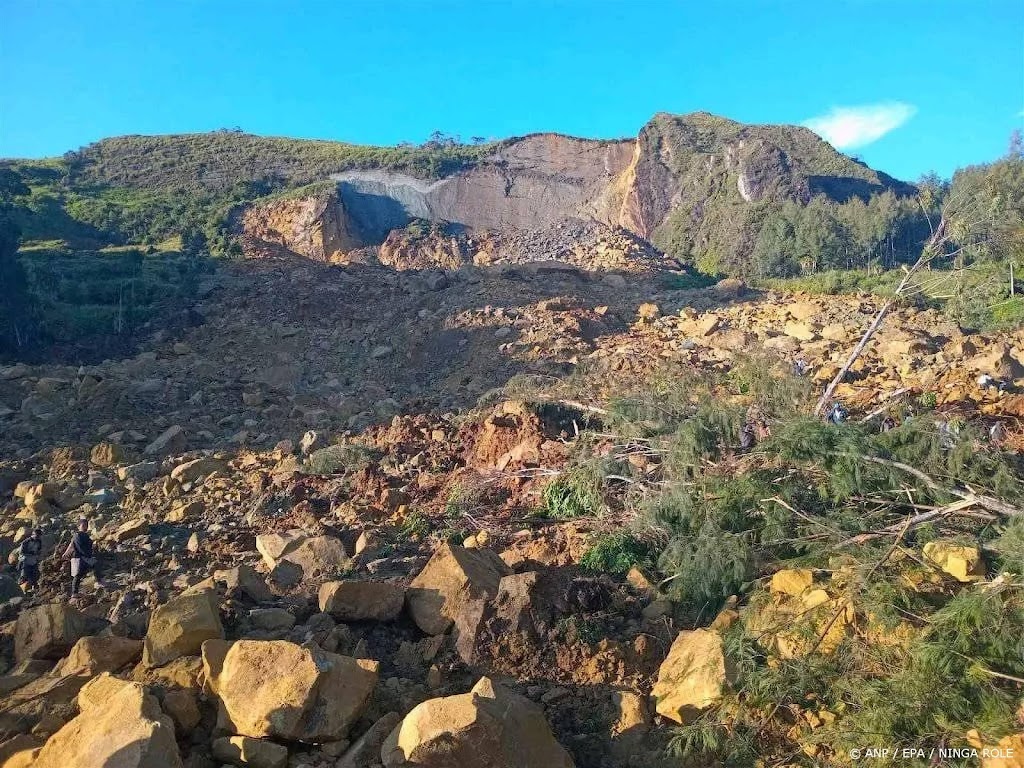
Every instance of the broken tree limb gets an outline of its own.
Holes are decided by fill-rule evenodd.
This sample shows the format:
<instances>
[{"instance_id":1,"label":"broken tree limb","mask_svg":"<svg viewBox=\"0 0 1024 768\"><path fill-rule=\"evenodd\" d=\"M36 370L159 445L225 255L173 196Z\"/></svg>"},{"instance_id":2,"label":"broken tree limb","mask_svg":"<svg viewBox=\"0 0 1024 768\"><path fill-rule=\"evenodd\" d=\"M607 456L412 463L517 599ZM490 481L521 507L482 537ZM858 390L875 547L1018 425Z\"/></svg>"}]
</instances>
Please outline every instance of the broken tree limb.
<instances>
[{"instance_id":1,"label":"broken tree limb","mask_svg":"<svg viewBox=\"0 0 1024 768\"><path fill-rule=\"evenodd\" d=\"M963 509L973 505L1001 515L1009 517L1024 515L1024 511L1002 500L986 495L943 486L922 471L905 463L879 457L864 455L861 459L877 464L894 468L911 475L919 480L932 490L957 497L964 503ZM948 505L938 510L923 513L919 517L929 516L936 517L941 513L950 511L950 506L956 505Z\"/></svg>"},{"instance_id":2,"label":"broken tree limb","mask_svg":"<svg viewBox=\"0 0 1024 768\"><path fill-rule=\"evenodd\" d=\"M920 257L910 268L906 269L904 275L891 298L884 303L840 370L830 382L822 394L815 407L814 414L820 416L849 371L869 343L891 309L902 296L914 275L933 260L940 252L947 239L947 219L943 217L925 245Z\"/></svg>"},{"instance_id":3,"label":"broken tree limb","mask_svg":"<svg viewBox=\"0 0 1024 768\"><path fill-rule=\"evenodd\" d=\"M910 391L906 386L898 389L883 399L880 405L865 416L859 422L865 423L878 416L886 410L895 399Z\"/></svg>"}]
</instances>

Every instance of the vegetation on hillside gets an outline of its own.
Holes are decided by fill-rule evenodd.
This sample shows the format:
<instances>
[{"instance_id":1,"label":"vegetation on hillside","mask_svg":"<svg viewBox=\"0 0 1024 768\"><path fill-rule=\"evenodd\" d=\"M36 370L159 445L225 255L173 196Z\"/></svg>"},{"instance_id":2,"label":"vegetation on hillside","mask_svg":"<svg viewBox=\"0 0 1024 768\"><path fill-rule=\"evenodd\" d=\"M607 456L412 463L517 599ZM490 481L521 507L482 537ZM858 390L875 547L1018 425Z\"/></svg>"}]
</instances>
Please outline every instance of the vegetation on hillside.
<instances>
[{"instance_id":1,"label":"vegetation on hillside","mask_svg":"<svg viewBox=\"0 0 1024 768\"><path fill-rule=\"evenodd\" d=\"M116 248L97 251L70 251L62 247L44 248L26 250L21 255L28 287L34 297L38 333L50 343L65 344L92 340L94 346L121 342L158 313L179 314L196 290L198 279L212 267L207 260L178 249L146 252L137 248Z\"/></svg>"},{"instance_id":2,"label":"vegetation on hillside","mask_svg":"<svg viewBox=\"0 0 1024 768\"><path fill-rule=\"evenodd\" d=\"M33 333L33 313L24 271L18 257L18 249L21 232L16 219L15 199L28 193L28 189L19 176L7 169L0 168L0 353L17 351L29 344Z\"/></svg>"},{"instance_id":3,"label":"vegetation on hillside","mask_svg":"<svg viewBox=\"0 0 1024 768\"><path fill-rule=\"evenodd\" d=\"M382 168L432 179L461 170L495 151L495 143L465 144L439 133L420 146L370 147L339 142L254 136L237 131L218 131L213 133L163 136L129 136L104 140L54 159L38 161L7 161L3 166L21 176L32 191L19 207L19 224L27 240L65 240L76 246L97 247L106 244L155 244L188 231L201 232L213 254L233 253L230 225L232 214L240 206L258 198L324 181L330 174L353 169Z\"/></svg>"},{"instance_id":4,"label":"vegetation on hillside","mask_svg":"<svg viewBox=\"0 0 1024 768\"><path fill-rule=\"evenodd\" d=\"M809 383L764 360L741 361L725 375L698 374L681 367L667 369L641 389L614 402L597 442L616 442L603 456L646 456L649 461L608 463L600 489L609 506L633 511L635 529L599 539L585 560L610 573L653 561L658 582L675 603L675 618L686 628L708 626L725 606L740 606L740 617L726 632L726 654L736 673L730 695L698 720L678 730L671 750L698 763L752 766L769 754L795 765L842 764L849 750L872 744L900 747L928 745L966 746L971 729L989 746L1014 730L1024 668L1024 517L1005 513L1024 503L1024 468L1019 457L1003 453L969 424L945 431L938 413L906 414L897 428L879 433L877 423L828 424L807 415L812 401ZM766 588L772 573L797 567L814 576L822 602L819 610L780 615ZM986 564L975 583L959 583L920 553L932 541L980 547ZM740 426L755 420L772 433L748 449L740 448ZM579 466L592 468L596 458L583 454ZM984 496L992 503L963 503Z\"/></svg>"},{"instance_id":5,"label":"vegetation on hillside","mask_svg":"<svg viewBox=\"0 0 1024 768\"><path fill-rule=\"evenodd\" d=\"M895 181L837 152L809 131L790 127L744 125L705 114L682 117L658 116L644 131L640 139L667 152L674 175L689 182L682 186L679 202L653 236L655 243L672 255L706 273L735 275L754 280L812 275L825 271L854 270L876 273L916 261L944 205L954 200L978 226L953 245L966 246L959 258L937 266L958 266L1021 255L1021 223L1024 219L1024 159L1019 138L1013 140L1007 156L993 163L960 170L949 184L932 175L922 179L916 188ZM745 201L740 191L741 168L746 182L759 188L755 201Z\"/></svg>"}]
</instances>

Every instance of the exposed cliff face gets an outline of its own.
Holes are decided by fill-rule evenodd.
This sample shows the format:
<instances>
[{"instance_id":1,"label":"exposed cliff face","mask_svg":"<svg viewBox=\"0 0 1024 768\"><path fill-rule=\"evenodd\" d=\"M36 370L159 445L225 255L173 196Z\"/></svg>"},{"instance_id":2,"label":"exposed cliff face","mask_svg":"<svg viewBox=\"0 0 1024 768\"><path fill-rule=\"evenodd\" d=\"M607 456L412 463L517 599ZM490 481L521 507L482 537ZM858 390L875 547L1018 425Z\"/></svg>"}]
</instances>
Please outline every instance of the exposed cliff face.
<instances>
[{"instance_id":1,"label":"exposed cliff face","mask_svg":"<svg viewBox=\"0 0 1024 768\"><path fill-rule=\"evenodd\" d=\"M393 228L403 226L412 218L451 222L473 229L538 229L569 217L606 219L608 213L602 199L605 192L628 165L633 143L583 140L546 133L512 142L472 169L443 179L430 182L387 171L349 171L332 176L338 183L339 193L357 231L367 240L380 240Z\"/></svg>"},{"instance_id":2,"label":"exposed cliff face","mask_svg":"<svg viewBox=\"0 0 1024 768\"><path fill-rule=\"evenodd\" d=\"M247 208L242 214L242 229L246 235L258 241L284 247L288 250L318 261L335 261L346 252L359 246L361 242L352 232L349 218L338 195L333 192L326 192L307 197L274 199Z\"/></svg>"},{"instance_id":3,"label":"exposed cliff face","mask_svg":"<svg viewBox=\"0 0 1024 768\"><path fill-rule=\"evenodd\" d=\"M337 193L257 205L245 217L246 233L316 259L332 259L347 250L383 243L392 231L407 226L414 218L447 223L468 231L538 231L570 219L592 220L626 229L676 254L698 248L723 221L743 216L748 205L765 201L807 201L817 193L841 200L891 188L902 194L913 190L839 153L811 132L798 127L746 125L703 113L682 116L658 115L643 128L635 141L596 141L543 133L500 144L496 151L469 168L437 180L425 180L386 169L347 171L331 175ZM453 246L448 261L461 261L466 255Z\"/></svg>"}]
</instances>

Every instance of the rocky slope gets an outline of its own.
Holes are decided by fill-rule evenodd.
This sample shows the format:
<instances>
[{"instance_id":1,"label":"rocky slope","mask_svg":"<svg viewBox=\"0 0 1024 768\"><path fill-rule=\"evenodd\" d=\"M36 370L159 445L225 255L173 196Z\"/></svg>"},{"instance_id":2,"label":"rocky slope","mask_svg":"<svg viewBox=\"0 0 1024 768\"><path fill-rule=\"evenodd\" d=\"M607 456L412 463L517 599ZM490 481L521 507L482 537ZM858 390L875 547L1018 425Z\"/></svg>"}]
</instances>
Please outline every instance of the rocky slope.
<instances>
[{"instance_id":1,"label":"rocky slope","mask_svg":"<svg viewBox=\"0 0 1024 768\"><path fill-rule=\"evenodd\" d=\"M589 423L605 414L613 396L654 378L663 367L725 373L746 355L767 354L785 369L801 358L815 383L829 378L878 304L872 297L820 297L751 292L732 280L708 290L678 290L678 275L627 233L587 222L562 223L505 244L459 240L440 256L394 238L385 250L392 264L329 265L266 252L261 259L227 264L201 290L193 324L174 333L157 332L133 358L83 367L15 365L0 369L0 553L7 557L35 525L44 529L43 585L24 596L11 575L1 575L0 759L8 766L245 766L331 768L568 768L656 768L680 765L664 751L674 730L723 698L732 680L719 631L739 619L760 626L784 656L802 652L795 618L836 606L841 572L781 571L752 591L760 606L735 603L701 629L676 621L673 605L639 569L622 578L583 567L584 552L628 521L620 504L603 516L560 520L536 514L546 488L567 467ZM933 311L903 308L891 314L839 395L857 418L900 396L910 403L931 392L941 417L1002 426L1005 447L1024 447L1024 331L970 335ZM80 516L86 517L101 553L102 579L88 578L82 599L68 606L60 552ZM933 547L924 553L958 584L977 579L979 553ZM810 749L807 734L827 716L809 701L779 755ZM622 459L658 482L658 458L635 451ZM870 618L850 609L836 633L871 632ZM504 262L471 264L486 249L512 255ZM1005 381L1005 389L977 384L981 372Z\"/></svg>"},{"instance_id":2,"label":"rocky slope","mask_svg":"<svg viewBox=\"0 0 1024 768\"><path fill-rule=\"evenodd\" d=\"M331 176L337 191L316 197L283 220L280 202L258 203L244 215L243 232L255 239L268 239L302 255L322 259L321 246L311 245L320 229L350 232L362 246L376 245L414 219L451 224L476 232L542 230L570 219L585 219L624 229L671 249L674 245L666 227L693 229L695 238L732 208L767 201L806 201L818 193L839 201L892 189L902 195L914 190L838 153L807 129L784 126L748 126L703 113L683 116L657 115L633 141L595 141L544 133L504 142L469 167L437 179L421 179L406 173L384 169L348 170ZM309 219L310 206L322 213ZM349 238L338 239L339 251Z\"/></svg>"}]
</instances>

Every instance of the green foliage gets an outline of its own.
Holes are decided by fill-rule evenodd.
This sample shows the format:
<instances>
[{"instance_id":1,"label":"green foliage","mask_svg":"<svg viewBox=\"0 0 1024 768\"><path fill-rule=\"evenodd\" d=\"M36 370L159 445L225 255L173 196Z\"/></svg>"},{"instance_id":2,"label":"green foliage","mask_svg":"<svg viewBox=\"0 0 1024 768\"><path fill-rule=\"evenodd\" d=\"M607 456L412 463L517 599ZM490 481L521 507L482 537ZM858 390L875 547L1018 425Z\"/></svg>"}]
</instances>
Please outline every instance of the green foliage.
<instances>
[{"instance_id":1,"label":"green foliage","mask_svg":"<svg viewBox=\"0 0 1024 768\"><path fill-rule=\"evenodd\" d=\"M101 352L101 336L110 339L127 336L157 314L178 312L185 301L193 295L200 276L211 268L210 262L174 252L146 255L135 248L99 251L74 251L62 247L26 249L22 251L20 260L23 266L39 336L46 341L77 342L92 338L94 351Z\"/></svg>"},{"instance_id":2,"label":"green foliage","mask_svg":"<svg viewBox=\"0 0 1024 768\"><path fill-rule=\"evenodd\" d=\"M580 561L580 565L585 569L600 573L607 573L623 575L635 566L641 565L650 560L650 549L644 542L628 532L621 531L600 536L586 551Z\"/></svg>"},{"instance_id":3,"label":"green foliage","mask_svg":"<svg viewBox=\"0 0 1024 768\"><path fill-rule=\"evenodd\" d=\"M557 519L566 519L595 516L601 509L600 481L588 467L578 466L571 469L547 485L541 494L544 513L549 517Z\"/></svg>"},{"instance_id":4,"label":"green foliage","mask_svg":"<svg viewBox=\"0 0 1024 768\"><path fill-rule=\"evenodd\" d=\"M1010 459L985 447L978 434L965 425L943 432L931 419L919 416L884 434L854 422L836 426L805 415L811 406L807 382L755 359L740 362L718 381L684 376L652 379L652 390L618 401L612 415L616 432L656 444L663 458L664 490L650 498L646 506L650 522L662 530L667 543L657 562L683 618L695 622L710 620L727 597L742 592L767 564L786 559L827 566L826 547L892 520L908 499L899 489L914 488L914 502L941 504L952 500L895 466L866 459L905 463L950 487L963 483L1009 500L1022 498L1022 483ZM743 472L734 471L739 428L752 407L771 428L772 436L754 447Z\"/></svg>"},{"instance_id":5,"label":"green foliage","mask_svg":"<svg viewBox=\"0 0 1024 768\"><path fill-rule=\"evenodd\" d=\"M404 538L418 541L426 538L430 533L432 527L428 518L419 512L412 512L404 517L398 527L399 532Z\"/></svg>"},{"instance_id":6,"label":"green foliage","mask_svg":"<svg viewBox=\"0 0 1024 768\"><path fill-rule=\"evenodd\" d=\"M556 633L569 642L577 641L589 645L593 645L599 642L605 635L602 627L597 621L574 615L561 618L556 625Z\"/></svg>"},{"instance_id":7,"label":"green foliage","mask_svg":"<svg viewBox=\"0 0 1024 768\"><path fill-rule=\"evenodd\" d=\"M756 730L752 723L742 723L737 727L730 727L711 717L701 717L692 723L676 728L668 745L667 751L669 755L677 759L688 761L695 765L704 765L715 760L720 761L731 768L754 768L758 763L759 756L756 739Z\"/></svg>"},{"instance_id":8,"label":"green foliage","mask_svg":"<svg viewBox=\"0 0 1024 768\"><path fill-rule=\"evenodd\" d=\"M64 240L78 248L94 248L109 244L156 244L176 235L184 235L183 249L189 253L230 255L238 250L233 245L232 222L240 206L261 197L309 192L312 184L323 186L330 175L348 170L376 168L395 170L422 178L437 178L466 168L495 151L496 144L463 145L446 138L417 147L407 146L388 148L358 146L343 143L254 136L234 131L219 131L214 133L166 136L131 136L103 140L60 158L37 161L3 161L0 171L19 174L28 180L28 198L18 207L16 218L27 240Z\"/></svg>"},{"instance_id":9,"label":"green foliage","mask_svg":"<svg viewBox=\"0 0 1024 768\"><path fill-rule=\"evenodd\" d=\"M997 327L1002 326L1009 328L1019 327L1024 324L1024 297L1014 297L991 307L991 322L985 325Z\"/></svg>"},{"instance_id":10,"label":"green foliage","mask_svg":"<svg viewBox=\"0 0 1024 768\"><path fill-rule=\"evenodd\" d=\"M15 351L29 345L32 339L35 324L29 295L26 275L18 256L18 248L21 235L21 228L16 219L16 199L28 194L29 190L20 175L9 169L0 168L0 353Z\"/></svg>"},{"instance_id":11,"label":"green foliage","mask_svg":"<svg viewBox=\"0 0 1024 768\"><path fill-rule=\"evenodd\" d=\"M1019 516L1012 519L1002 532L992 543L991 548L998 555L1001 567L1020 576L1024 576L1024 517Z\"/></svg>"}]
</instances>

